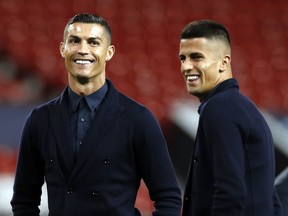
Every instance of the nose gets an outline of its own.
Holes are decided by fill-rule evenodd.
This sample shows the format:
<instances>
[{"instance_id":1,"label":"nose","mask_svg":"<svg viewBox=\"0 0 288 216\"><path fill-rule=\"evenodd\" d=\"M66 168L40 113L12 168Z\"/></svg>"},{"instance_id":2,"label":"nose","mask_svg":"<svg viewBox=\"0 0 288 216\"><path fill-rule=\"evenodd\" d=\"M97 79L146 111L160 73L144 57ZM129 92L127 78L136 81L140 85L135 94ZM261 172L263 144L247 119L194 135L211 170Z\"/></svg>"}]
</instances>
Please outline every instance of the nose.
<instances>
[{"instance_id":1,"label":"nose","mask_svg":"<svg viewBox=\"0 0 288 216\"><path fill-rule=\"evenodd\" d=\"M84 41L82 41L79 45L78 49L78 53L84 55L88 53L89 49L88 48L88 44Z\"/></svg>"},{"instance_id":2,"label":"nose","mask_svg":"<svg viewBox=\"0 0 288 216\"><path fill-rule=\"evenodd\" d=\"M181 63L181 68L183 73L191 71L193 69L193 65L191 61L186 60Z\"/></svg>"}]
</instances>

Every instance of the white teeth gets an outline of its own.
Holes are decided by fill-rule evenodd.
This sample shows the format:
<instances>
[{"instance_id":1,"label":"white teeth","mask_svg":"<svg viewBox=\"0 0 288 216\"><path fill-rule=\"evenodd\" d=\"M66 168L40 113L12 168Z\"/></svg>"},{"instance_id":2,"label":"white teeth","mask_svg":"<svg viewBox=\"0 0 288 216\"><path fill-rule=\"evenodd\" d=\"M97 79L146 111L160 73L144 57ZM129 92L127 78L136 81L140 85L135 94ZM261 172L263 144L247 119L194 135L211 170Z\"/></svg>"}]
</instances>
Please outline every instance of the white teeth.
<instances>
[{"instance_id":1,"label":"white teeth","mask_svg":"<svg viewBox=\"0 0 288 216\"><path fill-rule=\"evenodd\" d=\"M76 60L75 62L78 64L84 64L82 65L86 64L90 64L92 62L88 60Z\"/></svg>"},{"instance_id":2,"label":"white teeth","mask_svg":"<svg viewBox=\"0 0 288 216\"><path fill-rule=\"evenodd\" d=\"M187 80L189 81L193 81L198 79L200 77L197 75L189 75L191 76L187 76Z\"/></svg>"}]
</instances>

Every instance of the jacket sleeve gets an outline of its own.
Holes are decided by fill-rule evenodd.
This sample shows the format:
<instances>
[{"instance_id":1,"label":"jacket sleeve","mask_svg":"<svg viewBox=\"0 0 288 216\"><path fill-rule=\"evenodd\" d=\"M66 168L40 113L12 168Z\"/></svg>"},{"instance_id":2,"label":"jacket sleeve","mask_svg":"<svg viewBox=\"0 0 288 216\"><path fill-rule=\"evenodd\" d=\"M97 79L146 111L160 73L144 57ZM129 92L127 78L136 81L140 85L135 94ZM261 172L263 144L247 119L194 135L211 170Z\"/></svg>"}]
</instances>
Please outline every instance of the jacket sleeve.
<instances>
[{"instance_id":1,"label":"jacket sleeve","mask_svg":"<svg viewBox=\"0 0 288 216\"><path fill-rule=\"evenodd\" d=\"M39 149L35 140L36 133L33 130L32 117L31 112L25 122L21 138L18 156L17 166L13 190L13 196L11 202L13 212L15 216L34 216L39 215L40 211L38 206L40 205L41 193L41 189L44 182L44 177L41 158Z\"/></svg>"},{"instance_id":2,"label":"jacket sleeve","mask_svg":"<svg viewBox=\"0 0 288 216\"><path fill-rule=\"evenodd\" d=\"M155 211L153 212L153 216L179 216L181 208L181 194L171 160L169 155L166 142L159 124L153 115L149 110L145 110L145 114L138 125L138 136L135 149L137 163L138 165L138 169L149 191L150 197L154 203Z\"/></svg>"}]
</instances>

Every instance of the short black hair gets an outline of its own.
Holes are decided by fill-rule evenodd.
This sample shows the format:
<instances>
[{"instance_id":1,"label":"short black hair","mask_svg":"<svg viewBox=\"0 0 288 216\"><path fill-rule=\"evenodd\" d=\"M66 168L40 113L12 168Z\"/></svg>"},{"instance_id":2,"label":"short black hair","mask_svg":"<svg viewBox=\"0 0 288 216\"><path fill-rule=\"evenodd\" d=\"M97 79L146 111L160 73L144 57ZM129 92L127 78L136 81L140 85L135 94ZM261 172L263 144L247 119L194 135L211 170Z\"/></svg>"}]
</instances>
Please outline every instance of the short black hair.
<instances>
[{"instance_id":1,"label":"short black hair","mask_svg":"<svg viewBox=\"0 0 288 216\"><path fill-rule=\"evenodd\" d=\"M110 27L108 23L104 18L100 16L95 14L85 13L80 13L82 14L77 14L73 17L69 19L67 23L64 31L64 35L70 25L74 23L91 23L98 24L103 27L106 31L108 36L109 42L110 43L111 43L112 37L112 32Z\"/></svg>"},{"instance_id":2,"label":"short black hair","mask_svg":"<svg viewBox=\"0 0 288 216\"><path fill-rule=\"evenodd\" d=\"M203 37L208 39L212 39L215 38L224 40L231 48L231 42L229 33L227 29L221 24L215 21L211 20L199 20L197 21L193 21L186 25L182 31L181 35L181 39L188 39L199 38Z\"/></svg>"}]
</instances>

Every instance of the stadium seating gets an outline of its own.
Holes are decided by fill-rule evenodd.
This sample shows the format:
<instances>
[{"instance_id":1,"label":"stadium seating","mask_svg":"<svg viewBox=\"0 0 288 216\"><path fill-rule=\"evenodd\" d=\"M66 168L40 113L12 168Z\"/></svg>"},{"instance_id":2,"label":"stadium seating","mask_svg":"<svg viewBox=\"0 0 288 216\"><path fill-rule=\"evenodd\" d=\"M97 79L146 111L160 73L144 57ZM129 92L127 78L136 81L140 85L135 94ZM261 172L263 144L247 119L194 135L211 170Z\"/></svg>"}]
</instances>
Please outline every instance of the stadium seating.
<instances>
[{"instance_id":1,"label":"stadium seating","mask_svg":"<svg viewBox=\"0 0 288 216\"><path fill-rule=\"evenodd\" d=\"M287 112L288 108L287 96L285 96L288 64L287 62L288 44L286 39L288 35L288 7L284 0L272 1L265 0L247 1L238 0L234 1L223 0L219 1L207 0L201 2L168 0L146 1L123 0L119 2L108 0L88 0L84 2L63 0L49 2L32 0L20 2L16 0L0 1L0 23L2 28L1 39L1 49L10 54L21 67L32 69L45 85L61 89L66 83L66 74L62 60L59 55L58 44L62 39L63 29L67 19L75 13L86 12L99 13L108 20L111 25L113 33L113 41L116 46L116 55L107 68L107 77L113 79L115 84L127 94L145 104L153 110L159 119L165 116L170 104L176 99L188 97L179 71L178 50L179 34L184 25L191 20L200 19L215 19L225 24L231 32L233 48L233 64L235 75L239 80L243 91L259 106L278 112Z\"/></svg>"}]
</instances>

